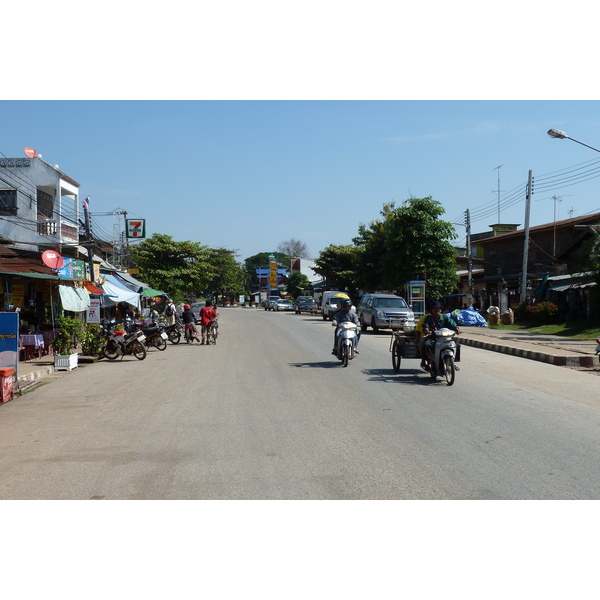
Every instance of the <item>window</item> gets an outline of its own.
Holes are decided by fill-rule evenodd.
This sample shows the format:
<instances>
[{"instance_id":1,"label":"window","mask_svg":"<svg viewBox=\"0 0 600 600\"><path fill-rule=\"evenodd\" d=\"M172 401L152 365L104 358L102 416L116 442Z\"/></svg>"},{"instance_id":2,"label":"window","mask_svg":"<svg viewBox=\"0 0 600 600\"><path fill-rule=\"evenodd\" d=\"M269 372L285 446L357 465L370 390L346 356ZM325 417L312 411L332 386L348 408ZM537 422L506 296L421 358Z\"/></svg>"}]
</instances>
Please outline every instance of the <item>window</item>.
<instances>
[{"instance_id":1,"label":"window","mask_svg":"<svg viewBox=\"0 0 600 600\"><path fill-rule=\"evenodd\" d=\"M16 212L17 208L17 189L0 189L0 211L5 212Z\"/></svg>"},{"instance_id":2,"label":"window","mask_svg":"<svg viewBox=\"0 0 600 600\"><path fill-rule=\"evenodd\" d=\"M37 192L37 216L38 220L47 219L53 219L53 206L54 200L53 196L43 191L38 189Z\"/></svg>"}]
</instances>

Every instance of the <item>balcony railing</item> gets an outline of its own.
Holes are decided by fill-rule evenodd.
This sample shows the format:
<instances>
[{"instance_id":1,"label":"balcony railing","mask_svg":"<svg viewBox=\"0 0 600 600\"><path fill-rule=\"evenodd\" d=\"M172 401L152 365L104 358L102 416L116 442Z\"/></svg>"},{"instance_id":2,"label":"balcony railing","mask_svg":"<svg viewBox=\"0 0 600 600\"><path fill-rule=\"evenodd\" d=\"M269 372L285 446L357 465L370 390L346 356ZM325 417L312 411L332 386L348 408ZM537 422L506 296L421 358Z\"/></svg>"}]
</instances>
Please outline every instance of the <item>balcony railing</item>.
<instances>
[{"instance_id":1,"label":"balcony railing","mask_svg":"<svg viewBox=\"0 0 600 600\"><path fill-rule=\"evenodd\" d=\"M37 222L37 235L56 235L58 230L57 227L57 221L53 220L42 220Z\"/></svg>"}]
</instances>

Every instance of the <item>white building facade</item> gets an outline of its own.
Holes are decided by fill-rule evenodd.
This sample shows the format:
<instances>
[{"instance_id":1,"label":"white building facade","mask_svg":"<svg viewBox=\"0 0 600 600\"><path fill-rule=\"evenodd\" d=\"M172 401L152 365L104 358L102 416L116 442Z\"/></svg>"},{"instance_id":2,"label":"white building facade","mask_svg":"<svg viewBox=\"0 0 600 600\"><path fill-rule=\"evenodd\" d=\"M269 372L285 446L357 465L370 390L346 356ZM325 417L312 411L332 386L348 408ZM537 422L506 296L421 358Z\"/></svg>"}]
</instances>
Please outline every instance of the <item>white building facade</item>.
<instances>
[{"instance_id":1,"label":"white building facade","mask_svg":"<svg viewBox=\"0 0 600 600\"><path fill-rule=\"evenodd\" d=\"M0 158L0 241L11 243L12 247L26 250L41 251L51 248L62 252L70 248L75 252L79 243L79 221L80 217L79 184L59 170L57 166L52 166L39 157L30 158Z\"/></svg>"}]
</instances>

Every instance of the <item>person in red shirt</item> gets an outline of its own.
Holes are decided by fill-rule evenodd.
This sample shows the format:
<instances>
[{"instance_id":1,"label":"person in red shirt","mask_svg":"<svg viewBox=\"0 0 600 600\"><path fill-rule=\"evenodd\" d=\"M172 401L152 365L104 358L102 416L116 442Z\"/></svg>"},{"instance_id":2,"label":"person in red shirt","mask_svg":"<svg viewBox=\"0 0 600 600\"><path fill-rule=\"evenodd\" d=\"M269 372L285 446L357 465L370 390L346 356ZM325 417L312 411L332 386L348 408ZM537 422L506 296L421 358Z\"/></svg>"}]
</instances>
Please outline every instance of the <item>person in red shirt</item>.
<instances>
[{"instance_id":1,"label":"person in red shirt","mask_svg":"<svg viewBox=\"0 0 600 600\"><path fill-rule=\"evenodd\" d=\"M201 324L201 345L206 344L210 344L209 337L209 332L212 319L217 317L217 313L212 307L212 302L208 299L205 306L201 309L199 313Z\"/></svg>"}]
</instances>

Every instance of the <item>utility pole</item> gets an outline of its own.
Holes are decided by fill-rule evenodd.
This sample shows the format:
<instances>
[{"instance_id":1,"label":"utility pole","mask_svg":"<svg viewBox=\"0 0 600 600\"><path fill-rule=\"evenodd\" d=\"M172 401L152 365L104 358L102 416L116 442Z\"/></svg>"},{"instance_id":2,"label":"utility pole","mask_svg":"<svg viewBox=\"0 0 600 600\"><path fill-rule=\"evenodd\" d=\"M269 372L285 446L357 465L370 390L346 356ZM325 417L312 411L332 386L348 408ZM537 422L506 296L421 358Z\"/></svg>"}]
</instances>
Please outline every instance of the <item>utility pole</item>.
<instances>
[{"instance_id":1,"label":"utility pole","mask_svg":"<svg viewBox=\"0 0 600 600\"><path fill-rule=\"evenodd\" d=\"M472 271L471 239L470 238L471 233L470 228L470 216L469 209L467 209L465 214L466 216L466 245L468 272L468 301L467 303L468 307L473 306L473 294Z\"/></svg>"},{"instance_id":2,"label":"utility pole","mask_svg":"<svg viewBox=\"0 0 600 600\"><path fill-rule=\"evenodd\" d=\"M125 233L126 251L125 264L121 267L126 270L128 269L130 265L130 261L129 259L130 255L128 238L127 233L127 211L123 211L122 214L124 215ZM125 246L122 247L125 248Z\"/></svg>"},{"instance_id":3,"label":"utility pole","mask_svg":"<svg viewBox=\"0 0 600 600\"><path fill-rule=\"evenodd\" d=\"M90 227L89 212L89 208L87 202L83 202L84 213L85 217L85 224L86 236L87 240L86 244L88 256L88 261L90 273L90 282L94 283L95 280L94 275L94 268L93 257L91 232Z\"/></svg>"},{"instance_id":4,"label":"utility pole","mask_svg":"<svg viewBox=\"0 0 600 600\"><path fill-rule=\"evenodd\" d=\"M504 165L500 165L493 170L498 170L498 188L497 192L498 196L498 224L500 224L500 190L500 173L499 169Z\"/></svg>"},{"instance_id":5,"label":"utility pole","mask_svg":"<svg viewBox=\"0 0 600 600\"><path fill-rule=\"evenodd\" d=\"M531 198L533 191L533 183L532 170L529 171L526 198L524 242L522 272L521 285L520 302L524 302L526 298L527 276L528 258L529 236L529 222Z\"/></svg>"}]
</instances>

